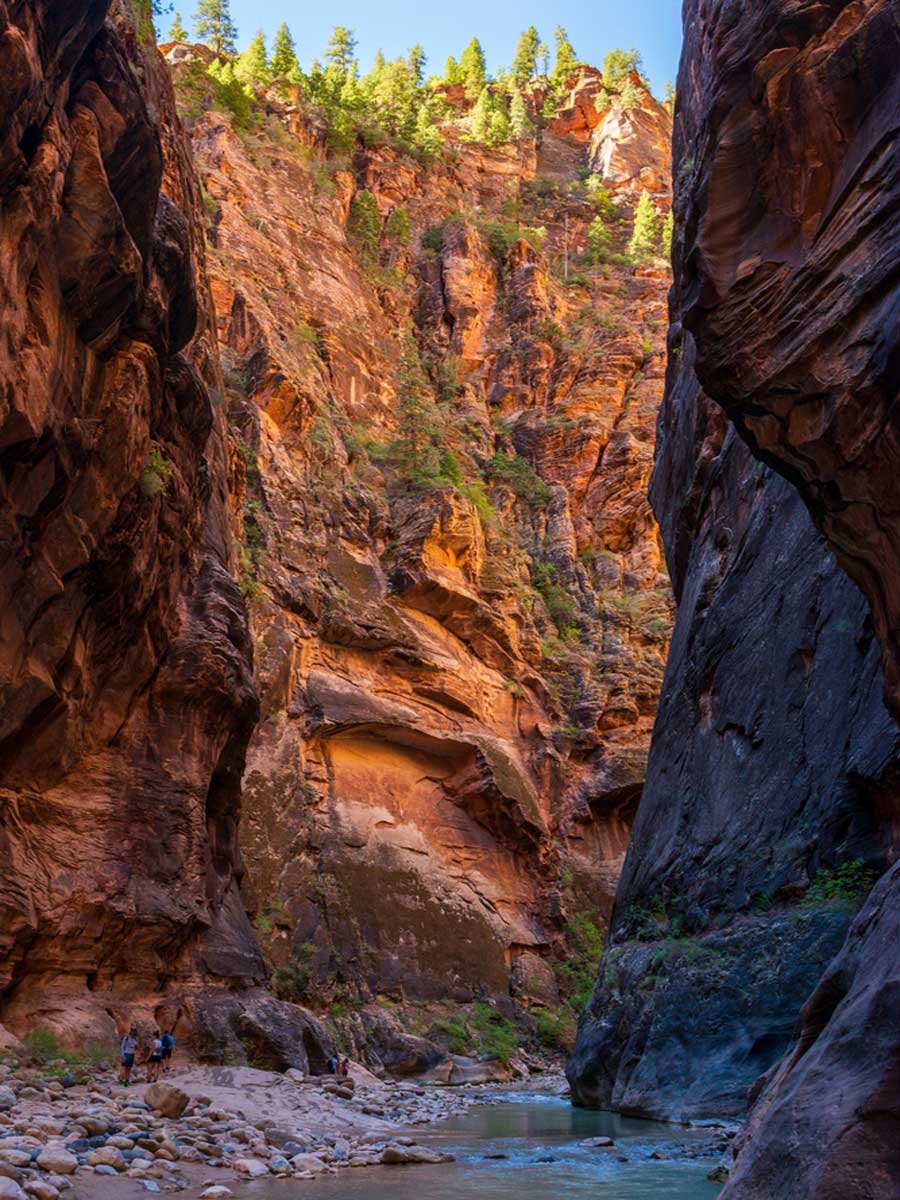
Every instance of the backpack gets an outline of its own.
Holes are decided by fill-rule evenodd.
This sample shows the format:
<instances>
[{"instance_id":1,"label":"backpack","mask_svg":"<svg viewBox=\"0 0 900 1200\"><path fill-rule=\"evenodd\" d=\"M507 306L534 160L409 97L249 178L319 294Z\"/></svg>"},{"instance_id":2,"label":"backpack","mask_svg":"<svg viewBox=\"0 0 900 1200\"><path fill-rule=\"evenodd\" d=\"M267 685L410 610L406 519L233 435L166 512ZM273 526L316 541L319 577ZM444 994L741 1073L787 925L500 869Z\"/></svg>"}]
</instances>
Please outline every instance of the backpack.
<instances>
[{"instance_id":1,"label":"backpack","mask_svg":"<svg viewBox=\"0 0 900 1200\"><path fill-rule=\"evenodd\" d=\"M170 1033L164 1033L161 1040L162 1048L165 1050L171 1050L174 1046L174 1039Z\"/></svg>"}]
</instances>

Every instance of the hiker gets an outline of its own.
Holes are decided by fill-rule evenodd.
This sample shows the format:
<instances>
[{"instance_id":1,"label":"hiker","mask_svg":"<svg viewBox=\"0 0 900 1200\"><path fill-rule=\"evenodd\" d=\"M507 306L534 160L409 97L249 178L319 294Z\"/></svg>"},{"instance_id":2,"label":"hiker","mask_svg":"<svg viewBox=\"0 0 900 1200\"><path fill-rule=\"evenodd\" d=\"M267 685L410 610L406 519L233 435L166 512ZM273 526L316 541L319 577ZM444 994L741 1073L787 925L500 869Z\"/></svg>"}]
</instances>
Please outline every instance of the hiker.
<instances>
[{"instance_id":1,"label":"hiker","mask_svg":"<svg viewBox=\"0 0 900 1200\"><path fill-rule=\"evenodd\" d=\"M338 1060L334 1055L328 1058L326 1065L328 1073L333 1075L337 1074L338 1068Z\"/></svg>"},{"instance_id":2,"label":"hiker","mask_svg":"<svg viewBox=\"0 0 900 1200\"><path fill-rule=\"evenodd\" d=\"M161 1040L161 1056L163 1073L168 1073L175 1044L175 1040L173 1035L174 1029L163 1033Z\"/></svg>"},{"instance_id":3,"label":"hiker","mask_svg":"<svg viewBox=\"0 0 900 1200\"><path fill-rule=\"evenodd\" d=\"M121 1064L119 1076L119 1080L125 1087L129 1087L131 1072L133 1067L138 1046L138 1031L136 1026L132 1025L126 1034L122 1038L120 1050L121 1058Z\"/></svg>"},{"instance_id":4,"label":"hiker","mask_svg":"<svg viewBox=\"0 0 900 1200\"><path fill-rule=\"evenodd\" d=\"M147 1059L147 1082L157 1082L159 1079L160 1065L162 1060L162 1043L159 1030L155 1029L149 1044L150 1053Z\"/></svg>"},{"instance_id":5,"label":"hiker","mask_svg":"<svg viewBox=\"0 0 900 1200\"><path fill-rule=\"evenodd\" d=\"M341 1059L339 1069L340 1076L346 1078L349 1073L349 1061L346 1057Z\"/></svg>"}]
</instances>

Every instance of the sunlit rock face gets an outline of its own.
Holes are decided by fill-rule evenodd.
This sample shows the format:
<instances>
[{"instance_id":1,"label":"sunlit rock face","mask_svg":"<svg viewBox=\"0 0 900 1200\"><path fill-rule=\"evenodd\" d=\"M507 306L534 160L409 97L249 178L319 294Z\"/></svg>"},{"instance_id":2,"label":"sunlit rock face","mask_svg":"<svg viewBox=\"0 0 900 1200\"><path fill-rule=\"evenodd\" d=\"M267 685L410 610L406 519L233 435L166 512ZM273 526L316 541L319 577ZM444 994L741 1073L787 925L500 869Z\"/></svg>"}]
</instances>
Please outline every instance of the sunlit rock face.
<instances>
[{"instance_id":1,"label":"sunlit rock face","mask_svg":"<svg viewBox=\"0 0 900 1200\"><path fill-rule=\"evenodd\" d=\"M3 316L0 382L0 1020L18 1033L41 1024L78 1043L115 1034L114 1016L125 1009L153 1014L172 992L190 997L202 981L264 979L265 967L239 897L236 827L245 748L258 711L243 600L230 572L225 431L216 345L204 269L198 190L165 67L117 7L71 2L4 5L0 55L0 300Z\"/></svg>"},{"instance_id":2,"label":"sunlit rock face","mask_svg":"<svg viewBox=\"0 0 900 1200\"><path fill-rule=\"evenodd\" d=\"M670 596L657 530L646 497L662 383L667 271L614 265L586 275L575 270L594 211L569 191L588 164L586 139L563 128L535 144L493 149L458 140L427 166L386 145L341 159L323 152L314 124L272 94L268 120L244 134L226 113L191 115L191 139L206 193L213 284L235 445L235 488L244 521L245 573L263 718L249 750L242 831L247 897L276 970L276 986L310 996L383 1001L366 1012L372 1048L387 1001L523 996L558 1002L550 964L566 955L566 923L581 913L602 925L610 908L643 775L670 624ZM410 489L392 447L404 437L410 342L461 479ZM373 264L348 234L348 217L364 188L375 199L381 231ZM613 249L624 248L641 180L639 166L609 184L623 219ZM669 115L645 94L648 157L668 140ZM508 237L501 229L514 200L542 238ZM668 208L668 160L654 192L661 210ZM517 463L515 480L488 465L497 456ZM176 84L189 110L191 79L176 67ZM392 235L398 209L409 219L409 238Z\"/></svg>"},{"instance_id":3,"label":"sunlit rock face","mask_svg":"<svg viewBox=\"0 0 900 1200\"><path fill-rule=\"evenodd\" d=\"M900 903L896 865L886 871L838 945L851 912L795 905L816 870L860 857L882 872L897 856L896 729L878 699L882 658L887 706L896 715L896 453L892 414L897 392L897 233L898 13L891 3L747 6L697 0L687 3L674 149L676 226L670 369L652 494L680 607L644 794L613 917L613 936L571 1068L579 1098L661 1111L678 1108L670 1072L686 1079L691 1108L713 1110L729 1092L737 1112L743 1087L767 1068L748 1096L754 1105L724 1197L888 1197L896 1194L900 1032L896 1018L897 960L884 948L897 937ZM647 946L667 932L690 938L654 957ZM829 551L863 591L867 602L830 562ZM615 971L630 984L630 996L616 994ZM719 1046L710 1033L718 1020L729 1030ZM740 957L763 929L760 952ZM676 1005L689 1024L675 1029Z\"/></svg>"}]
</instances>

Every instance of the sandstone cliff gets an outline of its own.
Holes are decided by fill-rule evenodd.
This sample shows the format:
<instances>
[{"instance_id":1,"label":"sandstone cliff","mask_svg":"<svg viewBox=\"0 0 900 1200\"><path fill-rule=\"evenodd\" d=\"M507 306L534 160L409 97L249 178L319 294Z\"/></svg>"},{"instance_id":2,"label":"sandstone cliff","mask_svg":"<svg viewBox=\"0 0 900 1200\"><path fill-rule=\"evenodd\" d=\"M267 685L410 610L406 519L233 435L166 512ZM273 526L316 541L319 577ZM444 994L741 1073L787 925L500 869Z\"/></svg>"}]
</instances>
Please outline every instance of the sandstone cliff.
<instances>
[{"instance_id":1,"label":"sandstone cliff","mask_svg":"<svg viewBox=\"0 0 900 1200\"><path fill-rule=\"evenodd\" d=\"M211 270L234 440L233 483L243 525L243 582L249 605L262 718L248 755L241 840L248 869L245 893L272 962L278 993L336 1009L369 1005L347 1034L367 1041L373 1061L393 1003L516 997L554 1009L560 1004L558 970L573 924L609 911L642 781L669 629L669 588L646 495L663 370L665 271L621 265L577 269L594 212L581 180L591 172L584 137L567 129L493 150L446 131L443 154L427 165L391 146L331 154L312 114L269 91L248 128L208 106L193 50L163 47L172 63L206 197ZM613 250L624 247L638 188L655 183L666 207L668 115L648 94L628 123L628 151L617 157L612 134L602 143L620 220ZM422 1066L423 1044L411 1041L392 1065ZM362 203L372 206L373 234L358 232ZM642 153L657 175L643 177Z\"/></svg>"},{"instance_id":2,"label":"sandstone cliff","mask_svg":"<svg viewBox=\"0 0 900 1200\"><path fill-rule=\"evenodd\" d=\"M137 1011L153 1016L171 992L188 998L204 980L248 984L265 978L265 965L238 894L241 871L236 829L245 748L258 712L243 599L230 571L225 413L204 263L199 194L166 71L153 48L145 49L128 9L72 2L0 5L0 58L0 306L3 312L0 407L2 757L0 799L0 1020L17 1033L42 1024L78 1042L115 1035L114 1016Z\"/></svg>"},{"instance_id":3,"label":"sandstone cliff","mask_svg":"<svg viewBox=\"0 0 900 1200\"><path fill-rule=\"evenodd\" d=\"M675 140L676 212L670 370L653 491L680 608L644 793L597 988L581 1028L571 1072L580 1099L656 1112L738 1110L754 1074L772 1068L750 1094L755 1102L726 1197L884 1197L897 1195L900 1077L896 942L900 904L896 833L897 732L879 700L878 650L885 669L887 704L897 716L891 529L896 459L891 412L897 394L896 241L898 14L891 2L735 7L697 0L687 3ZM856 888L842 887L858 858L884 876L865 900L865 874ZM836 570L828 550L860 585L869 603ZM671 1074L682 1081L712 1079L679 1096ZM741 444L707 396L722 406L745 441ZM853 906L863 905L833 961Z\"/></svg>"}]
</instances>

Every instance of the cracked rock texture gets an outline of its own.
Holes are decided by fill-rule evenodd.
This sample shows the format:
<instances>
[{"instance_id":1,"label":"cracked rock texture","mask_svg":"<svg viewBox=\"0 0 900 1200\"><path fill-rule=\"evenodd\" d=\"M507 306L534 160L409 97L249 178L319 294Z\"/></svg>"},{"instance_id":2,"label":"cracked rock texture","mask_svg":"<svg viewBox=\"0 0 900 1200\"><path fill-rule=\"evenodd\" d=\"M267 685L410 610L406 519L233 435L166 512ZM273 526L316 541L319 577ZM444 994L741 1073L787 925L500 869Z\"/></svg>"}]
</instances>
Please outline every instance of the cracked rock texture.
<instances>
[{"instance_id":1,"label":"cracked rock texture","mask_svg":"<svg viewBox=\"0 0 900 1200\"><path fill-rule=\"evenodd\" d=\"M95 2L0 4L0 306L4 318L0 356L0 952L0 1020L16 1033L41 1024L76 1042L111 1037L121 1011L154 1013L172 992L188 998L203 982L263 980L266 968L239 896L240 862L236 831L245 748L258 713L244 605L230 568L226 438L217 353L204 267L199 195L166 70L153 49L141 47L125 9Z\"/></svg>"},{"instance_id":2,"label":"cracked rock texture","mask_svg":"<svg viewBox=\"0 0 900 1200\"><path fill-rule=\"evenodd\" d=\"M802 1200L894 1197L900 1186L900 1028L896 947L900 913L897 852L897 732L879 698L883 664L885 703L897 715L896 435L898 250L896 228L899 16L890 2L733 6L714 0L688 0L675 136L676 180L672 356L652 492L680 605L647 777L613 917L613 935L569 1070L580 1100L660 1112L714 1110L730 1088L734 1111L753 1102L724 1198L754 1200L783 1195ZM884 873L842 938L838 910L795 905L816 870L858 857ZM769 926L768 950L731 983L720 961L722 936L752 939L761 925ZM747 1000L754 1036L737 1055L733 1036L710 1048L710 1030L734 1017ZM718 1086L684 1104L671 1087L672 1071L697 1080L711 1069ZM683 1012L705 1008L709 1018L683 1032L672 1023L675 1001ZM868 604L831 561L831 553L864 592ZM818 926L822 934L814 957L805 938ZM793 989L782 982L805 963L806 972Z\"/></svg>"}]
</instances>

